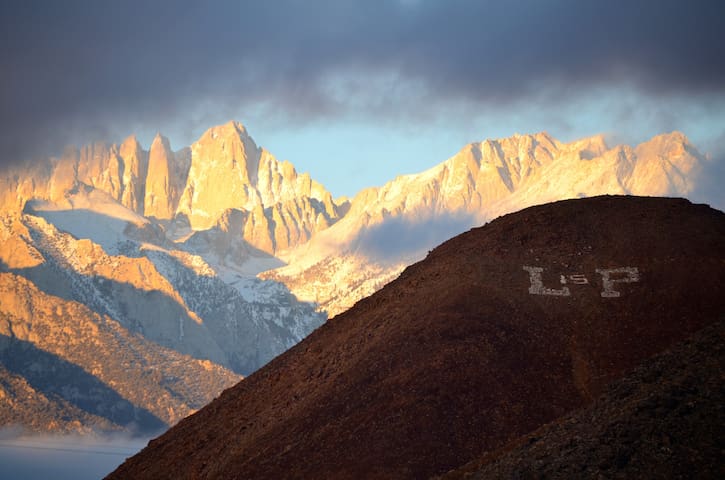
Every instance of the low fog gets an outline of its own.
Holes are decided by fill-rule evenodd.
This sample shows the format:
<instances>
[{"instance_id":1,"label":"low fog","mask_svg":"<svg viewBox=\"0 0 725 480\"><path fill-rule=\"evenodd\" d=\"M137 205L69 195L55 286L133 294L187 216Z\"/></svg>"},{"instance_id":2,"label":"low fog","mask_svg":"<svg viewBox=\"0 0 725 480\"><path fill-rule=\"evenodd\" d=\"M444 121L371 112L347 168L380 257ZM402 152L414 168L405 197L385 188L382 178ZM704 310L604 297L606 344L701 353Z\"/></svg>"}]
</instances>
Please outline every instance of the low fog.
<instances>
[{"instance_id":1,"label":"low fog","mask_svg":"<svg viewBox=\"0 0 725 480\"><path fill-rule=\"evenodd\" d=\"M78 435L42 435L24 434L14 429L5 429L0 432L0 477L10 479L39 480L98 480L112 471L126 459L145 447L150 438L131 437L126 434L111 435L107 434L82 436Z\"/></svg>"}]
</instances>

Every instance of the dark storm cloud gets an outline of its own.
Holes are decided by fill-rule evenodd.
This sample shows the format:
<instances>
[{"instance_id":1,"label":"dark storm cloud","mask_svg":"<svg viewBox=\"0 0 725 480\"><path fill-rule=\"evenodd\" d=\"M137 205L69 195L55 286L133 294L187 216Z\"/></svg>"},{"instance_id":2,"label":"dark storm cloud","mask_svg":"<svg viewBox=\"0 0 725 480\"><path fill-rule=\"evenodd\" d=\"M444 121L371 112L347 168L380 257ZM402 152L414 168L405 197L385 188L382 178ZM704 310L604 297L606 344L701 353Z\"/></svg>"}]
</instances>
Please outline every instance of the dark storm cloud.
<instances>
[{"instance_id":1,"label":"dark storm cloud","mask_svg":"<svg viewBox=\"0 0 725 480\"><path fill-rule=\"evenodd\" d=\"M174 121L196 122L210 110L235 111L263 104L271 114L300 121L370 108L374 115L388 111L413 120L423 105L437 107L451 101L502 105L544 95L561 97L603 85L624 84L653 95L722 94L725 87L725 40L723 36L723 8L720 1L691 2L658 0L582 2L578 1L372 1L151 1L19 1L0 5L0 150L3 162L60 149L70 139L128 133L139 127L152 128ZM372 80L388 76L418 86L406 97L379 91L380 84Z\"/></svg>"}]
</instances>

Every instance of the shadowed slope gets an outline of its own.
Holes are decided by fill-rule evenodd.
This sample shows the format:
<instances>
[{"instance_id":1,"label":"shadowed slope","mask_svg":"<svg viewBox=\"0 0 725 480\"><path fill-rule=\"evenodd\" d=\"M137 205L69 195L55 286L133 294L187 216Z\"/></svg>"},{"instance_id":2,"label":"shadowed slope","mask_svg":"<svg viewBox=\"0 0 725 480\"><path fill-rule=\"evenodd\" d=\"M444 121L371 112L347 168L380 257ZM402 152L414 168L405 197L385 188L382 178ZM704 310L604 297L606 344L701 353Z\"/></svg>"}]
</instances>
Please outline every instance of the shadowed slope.
<instances>
[{"instance_id":1,"label":"shadowed slope","mask_svg":"<svg viewBox=\"0 0 725 480\"><path fill-rule=\"evenodd\" d=\"M13 380L18 395L0 395L0 417L3 425L16 424L35 431L45 425L54 430L52 423L34 422L26 423L34 407L43 407L43 397L60 404L73 406L57 425L59 430L88 431L92 428L127 428L154 432L163 426L175 423L211 400L218 391L239 381L240 376L210 361L198 360L158 345L130 332L111 317L94 312L82 304L43 293L30 281L14 274L0 272L0 362L7 373L27 384L28 389ZM47 413L42 410L36 416L43 418ZM75 423L67 428L63 423Z\"/></svg>"},{"instance_id":2,"label":"shadowed slope","mask_svg":"<svg viewBox=\"0 0 725 480\"><path fill-rule=\"evenodd\" d=\"M66 408L71 411L60 417L62 422L72 415L84 418L89 416L89 423L95 420L97 424L104 425L125 426L132 425L139 431L134 433L152 434L157 433L165 427L165 423L146 409L132 403L98 378L84 370L81 366L67 361L58 355L42 350L30 342L0 334L0 365L9 372L23 378L31 388L41 395L34 395L32 399L21 399L29 403L38 397L51 399L60 404L69 404ZM15 416L6 414L8 410L15 410L15 404L0 406L0 412L12 420L18 420ZM97 419L102 419L107 421L98 423Z\"/></svg>"},{"instance_id":3,"label":"shadowed slope","mask_svg":"<svg viewBox=\"0 0 725 480\"><path fill-rule=\"evenodd\" d=\"M425 260L408 268L397 280L313 332L308 338L163 435L113 473L110 478L425 478L457 467L587 403L628 370L716 319L725 311L722 293L725 282L725 215L706 206L689 204L686 200L627 197L598 197L547 204L508 215L450 240L434 250Z\"/></svg>"},{"instance_id":4,"label":"shadowed slope","mask_svg":"<svg viewBox=\"0 0 725 480\"><path fill-rule=\"evenodd\" d=\"M626 377L616 382L599 398L587 408L577 411L539 429L504 448L445 476L445 480L519 479L624 478L680 478L725 479L725 460L722 445L725 440L725 385L721 376L725 366L725 323L720 322L702 330L686 342L647 361Z\"/></svg>"}]
</instances>

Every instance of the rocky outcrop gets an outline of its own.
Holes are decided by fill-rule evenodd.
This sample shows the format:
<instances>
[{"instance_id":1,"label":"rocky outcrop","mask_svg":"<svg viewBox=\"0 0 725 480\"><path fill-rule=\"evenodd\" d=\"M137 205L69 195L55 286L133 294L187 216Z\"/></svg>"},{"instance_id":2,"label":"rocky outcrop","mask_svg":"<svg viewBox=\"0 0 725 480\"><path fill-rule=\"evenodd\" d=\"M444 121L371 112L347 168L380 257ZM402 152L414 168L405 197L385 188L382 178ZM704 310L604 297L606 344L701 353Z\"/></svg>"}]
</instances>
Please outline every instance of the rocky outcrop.
<instances>
[{"instance_id":1,"label":"rocky outcrop","mask_svg":"<svg viewBox=\"0 0 725 480\"><path fill-rule=\"evenodd\" d=\"M148 171L145 184L144 216L167 220L173 218L179 201L186 177L186 173L181 164L177 162L174 154L171 149L167 138L157 134L153 141L149 152Z\"/></svg>"},{"instance_id":2,"label":"rocky outcrop","mask_svg":"<svg viewBox=\"0 0 725 480\"><path fill-rule=\"evenodd\" d=\"M251 140L243 126L235 121L221 126L212 128L205 132L200 139L191 146L191 164L188 180L182 195L179 207L179 212L188 216L192 229L203 230L212 226L227 208L237 208L249 211L256 205L261 205L261 200L254 186L259 162L260 150Z\"/></svg>"},{"instance_id":3,"label":"rocky outcrop","mask_svg":"<svg viewBox=\"0 0 725 480\"><path fill-rule=\"evenodd\" d=\"M144 203L146 188L146 184L148 169L148 153L144 151L135 136L129 136L121 145L119 149L119 153L124 162L123 179L123 184L124 188L121 200L122 204L131 210L138 213L144 212Z\"/></svg>"}]
</instances>

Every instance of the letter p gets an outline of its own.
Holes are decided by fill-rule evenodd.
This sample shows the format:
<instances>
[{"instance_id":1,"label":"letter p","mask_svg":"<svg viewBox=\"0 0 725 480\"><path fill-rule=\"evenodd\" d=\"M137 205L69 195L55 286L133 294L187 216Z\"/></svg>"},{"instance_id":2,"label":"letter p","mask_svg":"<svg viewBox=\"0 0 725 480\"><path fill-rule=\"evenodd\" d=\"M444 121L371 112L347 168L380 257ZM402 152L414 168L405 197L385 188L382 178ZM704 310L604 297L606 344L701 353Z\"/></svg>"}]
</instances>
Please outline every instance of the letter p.
<instances>
[{"instance_id":1,"label":"letter p","mask_svg":"<svg viewBox=\"0 0 725 480\"><path fill-rule=\"evenodd\" d=\"M639 281L639 273L637 267L620 267L622 268L604 269L596 269L596 272L602 276L603 289L600 297L609 298L621 297L621 292L614 290L614 283L631 283ZM611 278L613 274L626 274L626 276L619 278Z\"/></svg>"}]
</instances>

